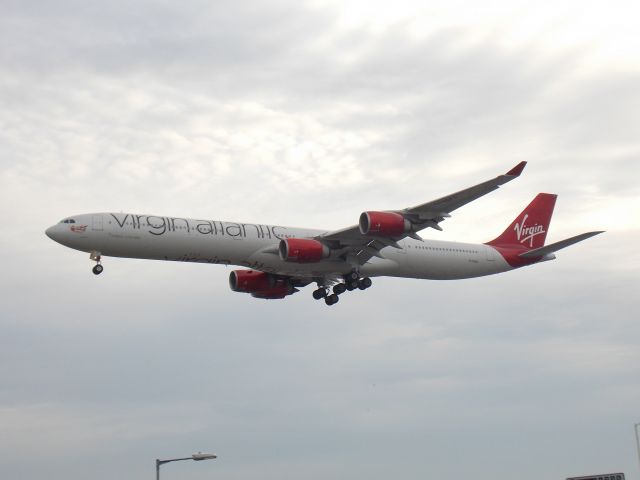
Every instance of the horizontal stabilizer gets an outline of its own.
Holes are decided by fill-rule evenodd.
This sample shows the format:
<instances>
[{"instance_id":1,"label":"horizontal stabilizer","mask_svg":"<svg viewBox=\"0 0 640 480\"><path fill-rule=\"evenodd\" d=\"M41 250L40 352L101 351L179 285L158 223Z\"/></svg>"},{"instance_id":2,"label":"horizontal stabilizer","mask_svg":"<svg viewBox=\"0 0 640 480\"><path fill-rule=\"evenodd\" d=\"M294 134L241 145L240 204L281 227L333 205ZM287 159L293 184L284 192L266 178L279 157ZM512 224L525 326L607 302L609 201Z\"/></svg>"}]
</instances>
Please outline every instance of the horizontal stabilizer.
<instances>
[{"instance_id":1,"label":"horizontal stabilizer","mask_svg":"<svg viewBox=\"0 0 640 480\"><path fill-rule=\"evenodd\" d=\"M528 251L519 255L522 258L535 258L544 256L594 236L604 232L602 231L595 231L581 234L561 241L538 248Z\"/></svg>"}]
</instances>

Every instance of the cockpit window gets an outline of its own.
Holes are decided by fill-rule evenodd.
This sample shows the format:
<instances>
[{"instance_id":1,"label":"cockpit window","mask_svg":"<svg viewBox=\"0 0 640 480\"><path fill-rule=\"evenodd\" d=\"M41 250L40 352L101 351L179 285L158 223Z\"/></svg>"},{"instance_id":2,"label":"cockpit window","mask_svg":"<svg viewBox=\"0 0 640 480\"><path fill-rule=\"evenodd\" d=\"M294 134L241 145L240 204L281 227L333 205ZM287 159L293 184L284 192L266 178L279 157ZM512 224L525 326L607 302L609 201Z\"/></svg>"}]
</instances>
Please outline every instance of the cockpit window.
<instances>
[{"instance_id":1,"label":"cockpit window","mask_svg":"<svg viewBox=\"0 0 640 480\"><path fill-rule=\"evenodd\" d=\"M72 223L76 223L77 222L73 219L64 219L66 220L62 220L60 223L68 224Z\"/></svg>"}]
</instances>

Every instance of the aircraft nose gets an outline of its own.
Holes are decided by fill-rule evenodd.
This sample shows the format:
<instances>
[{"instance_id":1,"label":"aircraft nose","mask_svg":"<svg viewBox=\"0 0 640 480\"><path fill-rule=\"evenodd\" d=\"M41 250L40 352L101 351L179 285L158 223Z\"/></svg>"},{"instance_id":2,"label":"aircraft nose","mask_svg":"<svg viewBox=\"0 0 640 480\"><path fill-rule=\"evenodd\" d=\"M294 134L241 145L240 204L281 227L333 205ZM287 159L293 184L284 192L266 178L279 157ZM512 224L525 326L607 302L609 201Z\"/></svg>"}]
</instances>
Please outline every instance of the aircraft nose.
<instances>
[{"instance_id":1,"label":"aircraft nose","mask_svg":"<svg viewBox=\"0 0 640 480\"><path fill-rule=\"evenodd\" d=\"M54 238L55 232L55 227L53 226L45 230L45 234L50 238L53 240L55 240L55 236Z\"/></svg>"}]
</instances>

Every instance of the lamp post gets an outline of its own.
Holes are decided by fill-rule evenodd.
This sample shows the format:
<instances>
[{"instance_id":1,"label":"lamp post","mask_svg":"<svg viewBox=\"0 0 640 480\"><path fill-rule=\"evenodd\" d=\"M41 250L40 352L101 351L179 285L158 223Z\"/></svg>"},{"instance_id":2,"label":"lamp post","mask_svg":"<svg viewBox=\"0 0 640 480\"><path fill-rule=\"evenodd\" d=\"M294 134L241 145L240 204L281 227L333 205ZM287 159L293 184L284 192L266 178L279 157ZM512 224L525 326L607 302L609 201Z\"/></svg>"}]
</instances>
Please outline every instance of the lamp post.
<instances>
[{"instance_id":1,"label":"lamp post","mask_svg":"<svg viewBox=\"0 0 640 480\"><path fill-rule=\"evenodd\" d=\"M168 459L163 460L159 459L156 459L156 480L160 480L160 466L166 463L177 461L190 460L199 461L218 458L213 454L208 454L199 452L199 453L193 455L189 457L182 458Z\"/></svg>"}]
</instances>

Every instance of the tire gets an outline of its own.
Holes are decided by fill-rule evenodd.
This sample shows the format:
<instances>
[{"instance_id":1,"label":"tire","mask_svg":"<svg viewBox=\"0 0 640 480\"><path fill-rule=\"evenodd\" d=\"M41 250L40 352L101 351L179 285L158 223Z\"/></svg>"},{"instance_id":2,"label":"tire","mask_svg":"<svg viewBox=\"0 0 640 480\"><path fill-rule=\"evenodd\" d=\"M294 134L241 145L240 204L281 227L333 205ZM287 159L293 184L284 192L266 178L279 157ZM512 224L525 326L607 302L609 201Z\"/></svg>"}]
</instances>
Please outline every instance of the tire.
<instances>
[{"instance_id":1,"label":"tire","mask_svg":"<svg viewBox=\"0 0 640 480\"><path fill-rule=\"evenodd\" d=\"M354 271L353 271L348 274L344 276L345 280L350 281L348 280L354 281L358 280L359 276L358 272Z\"/></svg>"},{"instance_id":2,"label":"tire","mask_svg":"<svg viewBox=\"0 0 640 480\"><path fill-rule=\"evenodd\" d=\"M362 278L358 283L358 287L362 290L364 290L368 288L372 285L372 280L368 277L364 277L366 278Z\"/></svg>"},{"instance_id":3,"label":"tire","mask_svg":"<svg viewBox=\"0 0 640 480\"><path fill-rule=\"evenodd\" d=\"M98 275L102 273L103 271L103 266L99 264L98 264L93 267L92 272L96 275Z\"/></svg>"},{"instance_id":4,"label":"tire","mask_svg":"<svg viewBox=\"0 0 640 480\"><path fill-rule=\"evenodd\" d=\"M332 305L336 304L339 300L339 296L334 293L325 297L325 303L328 305Z\"/></svg>"},{"instance_id":5,"label":"tire","mask_svg":"<svg viewBox=\"0 0 640 480\"><path fill-rule=\"evenodd\" d=\"M337 295L339 295L343 293L347 290L347 286L343 283L337 283L333 288L333 293Z\"/></svg>"},{"instance_id":6,"label":"tire","mask_svg":"<svg viewBox=\"0 0 640 480\"><path fill-rule=\"evenodd\" d=\"M313 291L313 295L312 293L314 299L319 300L327 296L327 292L324 288L320 288L318 289Z\"/></svg>"}]
</instances>

